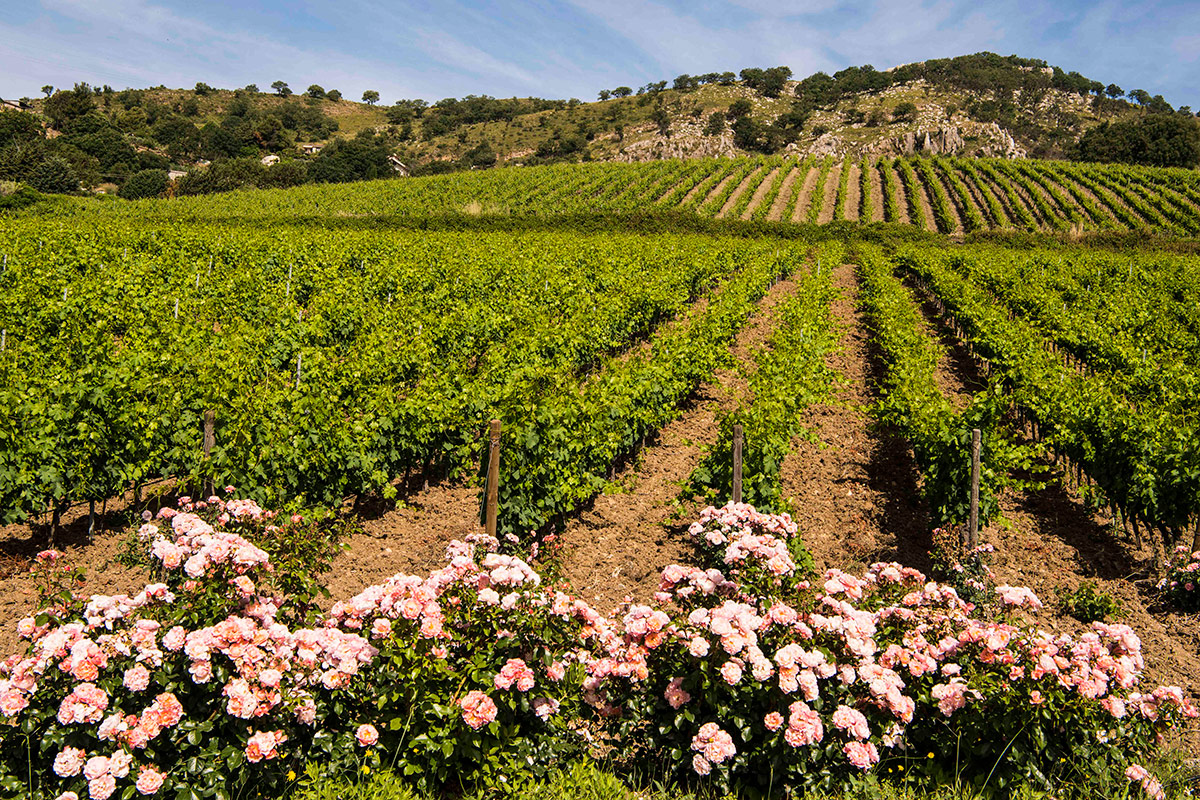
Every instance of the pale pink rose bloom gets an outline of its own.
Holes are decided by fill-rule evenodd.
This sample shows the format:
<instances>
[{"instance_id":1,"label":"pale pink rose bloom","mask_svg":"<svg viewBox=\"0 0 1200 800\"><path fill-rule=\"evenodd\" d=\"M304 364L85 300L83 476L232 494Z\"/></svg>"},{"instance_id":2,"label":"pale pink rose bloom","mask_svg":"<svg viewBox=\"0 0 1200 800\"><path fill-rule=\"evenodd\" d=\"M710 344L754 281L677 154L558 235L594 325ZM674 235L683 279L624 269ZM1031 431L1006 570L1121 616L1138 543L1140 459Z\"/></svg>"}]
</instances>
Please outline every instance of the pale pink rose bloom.
<instances>
[{"instance_id":1,"label":"pale pink rose bloom","mask_svg":"<svg viewBox=\"0 0 1200 800\"><path fill-rule=\"evenodd\" d=\"M785 721L783 716L778 712L773 711L766 714L764 718L764 724L768 730L775 731L782 727Z\"/></svg>"},{"instance_id":2,"label":"pale pink rose bloom","mask_svg":"<svg viewBox=\"0 0 1200 800\"><path fill-rule=\"evenodd\" d=\"M116 751L110 758L110 764L109 771L116 779L121 779L127 776L133 761L133 756L127 751L122 749Z\"/></svg>"},{"instance_id":3,"label":"pale pink rose bloom","mask_svg":"<svg viewBox=\"0 0 1200 800\"><path fill-rule=\"evenodd\" d=\"M108 757L97 755L88 759L83 769L83 774L89 781L93 781L101 776L109 773L110 769L110 761Z\"/></svg>"},{"instance_id":4,"label":"pale pink rose bloom","mask_svg":"<svg viewBox=\"0 0 1200 800\"><path fill-rule=\"evenodd\" d=\"M852 765L864 770L878 762L879 756L874 744L868 742L854 741L848 743L843 747L843 751Z\"/></svg>"},{"instance_id":5,"label":"pale pink rose bloom","mask_svg":"<svg viewBox=\"0 0 1200 800\"><path fill-rule=\"evenodd\" d=\"M537 716L544 721L559 711L560 702L551 698L538 698L533 701L533 707Z\"/></svg>"},{"instance_id":6,"label":"pale pink rose bloom","mask_svg":"<svg viewBox=\"0 0 1200 800\"><path fill-rule=\"evenodd\" d=\"M0 693L0 713L5 717L13 717L28 706L29 702L25 694L14 689L10 689Z\"/></svg>"},{"instance_id":7,"label":"pale pink rose bloom","mask_svg":"<svg viewBox=\"0 0 1200 800\"><path fill-rule=\"evenodd\" d=\"M110 774L106 773L93 780L90 780L88 786L89 797L93 800L107 800L114 792L116 788L115 778Z\"/></svg>"},{"instance_id":8,"label":"pale pink rose bloom","mask_svg":"<svg viewBox=\"0 0 1200 800\"><path fill-rule=\"evenodd\" d=\"M149 686L150 674L146 667L139 664L125 671L123 678L123 686L133 692L139 692L143 691Z\"/></svg>"},{"instance_id":9,"label":"pale pink rose bloom","mask_svg":"<svg viewBox=\"0 0 1200 800\"><path fill-rule=\"evenodd\" d=\"M136 787L139 793L143 795L151 795L156 793L161 787L164 781L165 776L153 766L149 765L142 766L136 783Z\"/></svg>"},{"instance_id":10,"label":"pale pink rose bloom","mask_svg":"<svg viewBox=\"0 0 1200 800\"><path fill-rule=\"evenodd\" d=\"M53 765L54 773L63 778L78 776L84 767L86 753L82 749L67 746L62 749L55 758Z\"/></svg>"},{"instance_id":11,"label":"pale pink rose bloom","mask_svg":"<svg viewBox=\"0 0 1200 800\"><path fill-rule=\"evenodd\" d=\"M862 740L868 739L870 734L868 722L865 716L857 710L841 704L834 712L832 716L832 722L838 729L846 731L856 738Z\"/></svg>"},{"instance_id":12,"label":"pale pink rose bloom","mask_svg":"<svg viewBox=\"0 0 1200 800\"><path fill-rule=\"evenodd\" d=\"M494 702L483 692L476 690L471 690L459 702L464 722L477 731L496 719L498 710Z\"/></svg>"},{"instance_id":13,"label":"pale pink rose bloom","mask_svg":"<svg viewBox=\"0 0 1200 800\"><path fill-rule=\"evenodd\" d=\"M691 700L691 694L682 688L683 678L679 677L674 677L668 684L664 692L664 697L674 710L681 707Z\"/></svg>"},{"instance_id":14,"label":"pale pink rose bloom","mask_svg":"<svg viewBox=\"0 0 1200 800\"><path fill-rule=\"evenodd\" d=\"M361 724L356 731L356 740L361 747L370 747L377 743L379 736L377 729L372 724Z\"/></svg>"}]
</instances>

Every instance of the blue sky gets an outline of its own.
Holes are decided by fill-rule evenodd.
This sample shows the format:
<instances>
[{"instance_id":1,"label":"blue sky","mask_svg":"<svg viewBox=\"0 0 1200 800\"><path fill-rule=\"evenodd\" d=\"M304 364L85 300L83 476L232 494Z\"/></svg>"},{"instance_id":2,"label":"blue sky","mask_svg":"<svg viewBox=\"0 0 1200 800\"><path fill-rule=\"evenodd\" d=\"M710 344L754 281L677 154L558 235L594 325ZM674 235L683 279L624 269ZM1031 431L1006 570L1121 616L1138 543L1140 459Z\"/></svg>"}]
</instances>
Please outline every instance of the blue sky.
<instances>
[{"instance_id":1,"label":"blue sky","mask_svg":"<svg viewBox=\"0 0 1200 800\"><path fill-rule=\"evenodd\" d=\"M594 98L600 89L672 78L677 75L786 64L799 76L868 63L882 69L907 62L987 50L1042 59L1099 80L1164 95L1171 104L1200 107L1200 1L1132 2L917 0L529 0L303 0L299 2L252 0L0 0L0 97L35 96L43 84L68 87L78 80L120 88L158 85L190 87L199 81L226 88L284 80L298 93L314 82L357 99L366 88L380 91L384 103L417 96L429 100L471 94Z\"/></svg>"}]
</instances>

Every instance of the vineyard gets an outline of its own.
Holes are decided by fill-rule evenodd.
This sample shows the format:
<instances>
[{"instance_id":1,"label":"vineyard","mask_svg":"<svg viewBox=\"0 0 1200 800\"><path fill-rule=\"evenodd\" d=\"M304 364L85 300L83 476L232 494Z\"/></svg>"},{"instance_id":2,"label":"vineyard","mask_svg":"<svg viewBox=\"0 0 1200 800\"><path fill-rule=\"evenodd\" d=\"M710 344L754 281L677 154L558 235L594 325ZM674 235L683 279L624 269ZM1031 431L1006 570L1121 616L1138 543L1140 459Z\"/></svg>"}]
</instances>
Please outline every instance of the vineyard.
<instances>
[{"instance_id":1,"label":"vineyard","mask_svg":"<svg viewBox=\"0 0 1200 800\"><path fill-rule=\"evenodd\" d=\"M83 212L148 221L207 221L287 219L335 226L353 220L385 218L433 221L449 216L525 217L619 215L680 212L708 219L765 223L778 222L823 224L836 221L901 223L944 234L962 235L990 230L1069 233L1139 231L1187 237L1200 233L1200 176L1193 170L1037 161L913 157L842 163L827 159L754 158L563 165L495 170L403 182L389 181L340 187L318 186L264 192L237 192L219 197L183 198L169 204L142 203L101 206Z\"/></svg>"},{"instance_id":2,"label":"vineyard","mask_svg":"<svg viewBox=\"0 0 1200 800\"><path fill-rule=\"evenodd\" d=\"M1141 763L1176 769L1150 742L1169 719L1168 745L1186 749L1200 741L1192 703L1200 698L1195 572L1200 564L1200 350L1200 175L1193 171L1027 161L912 158L853 161L765 158L512 168L416 179L127 203L65 201L0 218L0 619L5 651L27 638L77 637L98 628L87 594L135 593L152 578L197 609L145 612L183 631L151 679L183 699L187 720L160 749L126 746L156 776L191 758L168 782L217 797L225 779L275 792L291 785L287 769L328 759L339 776L379 761L374 743L424 790L442 790L461 769L488 785L510 761L580 756L555 738L583 725L666 754L670 778L769 794L775 769L795 786L826 792L906 771L924 788L964 778L977 792L1074 786L1080 794L1151 790ZM28 564L49 547L94 568L80 595L35 618ZM54 727L55 711L32 695L15 660L0 668L0 718L52 728L54 746L110 747ZM247 631L281 622L302 645L276 640L279 684L211 638L227 617ZM8 737L0 742L0 786L96 792L93 783L28 761ZM258 755L290 740L295 758L205 772L219 746ZM101 681L66 658L63 697L96 679L127 714L121 673ZM1064 599L1094 585L1121 610L1088 618ZM248 729L219 710L253 694L265 721ZM148 594L110 618L120 631L158 601ZM325 739L292 718L306 704L331 733ZM497 539L479 536L494 484ZM489 468L491 420L500 422L498 473ZM535 676L546 696L501 693ZM310 645L334 679L292 654ZM975 760L964 767L954 744L970 736ZM65 657L39 649L40 668Z\"/></svg>"}]
</instances>

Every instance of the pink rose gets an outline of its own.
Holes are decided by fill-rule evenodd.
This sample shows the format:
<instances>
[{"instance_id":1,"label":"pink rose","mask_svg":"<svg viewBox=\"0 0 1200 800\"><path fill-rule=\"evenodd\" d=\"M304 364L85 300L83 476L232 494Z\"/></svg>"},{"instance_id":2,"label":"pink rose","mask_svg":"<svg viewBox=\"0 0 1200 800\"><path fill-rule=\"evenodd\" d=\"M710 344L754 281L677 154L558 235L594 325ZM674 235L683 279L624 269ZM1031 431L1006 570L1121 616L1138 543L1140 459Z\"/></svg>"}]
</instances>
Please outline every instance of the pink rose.
<instances>
[{"instance_id":1,"label":"pink rose","mask_svg":"<svg viewBox=\"0 0 1200 800\"><path fill-rule=\"evenodd\" d=\"M136 783L136 787L139 793L143 795L150 795L156 793L162 785L164 781L165 775L153 766L149 765L141 766L140 772Z\"/></svg>"},{"instance_id":2,"label":"pink rose","mask_svg":"<svg viewBox=\"0 0 1200 800\"><path fill-rule=\"evenodd\" d=\"M374 745L378 741L379 735L377 730L372 724L361 724L356 731L356 739L360 747L369 747Z\"/></svg>"}]
</instances>

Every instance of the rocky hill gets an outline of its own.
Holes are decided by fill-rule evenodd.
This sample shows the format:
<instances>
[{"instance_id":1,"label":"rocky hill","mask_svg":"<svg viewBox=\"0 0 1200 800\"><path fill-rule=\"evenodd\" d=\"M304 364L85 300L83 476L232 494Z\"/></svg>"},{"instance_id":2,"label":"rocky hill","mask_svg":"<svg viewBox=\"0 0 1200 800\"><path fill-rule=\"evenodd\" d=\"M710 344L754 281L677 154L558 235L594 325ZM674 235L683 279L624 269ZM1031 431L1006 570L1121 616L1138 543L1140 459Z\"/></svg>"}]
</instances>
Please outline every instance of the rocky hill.
<instances>
[{"instance_id":1,"label":"rocky hill","mask_svg":"<svg viewBox=\"0 0 1200 800\"><path fill-rule=\"evenodd\" d=\"M855 158L923 153L968 156L1070 158L1102 153L1100 160L1139 160L1144 132L1120 129L1118 147L1105 140L1086 152L1077 145L1085 133L1149 118L1170 120L1153 135L1170 143L1143 163L1189 166L1200 160L1200 134L1189 108L1174 109L1161 98L1097 81L1034 60L982 54L908 64L881 72L868 65L796 80L786 66L678 77L671 81L601 90L597 102L477 96L437 101L401 100L391 105L352 102L317 85L296 96L281 82L266 93L253 86L228 91L201 84L190 90L164 88L115 90L83 84L23 103L23 111L0 111L0 180L25 181L46 192L105 186L136 196L163 192L198 193L248 186L277 186L559 161L631 161L759 154ZM137 172L144 173L131 190L126 185Z\"/></svg>"}]
</instances>

